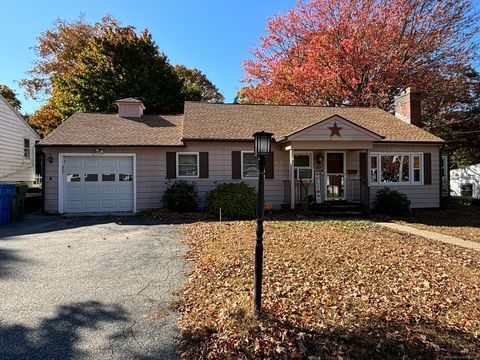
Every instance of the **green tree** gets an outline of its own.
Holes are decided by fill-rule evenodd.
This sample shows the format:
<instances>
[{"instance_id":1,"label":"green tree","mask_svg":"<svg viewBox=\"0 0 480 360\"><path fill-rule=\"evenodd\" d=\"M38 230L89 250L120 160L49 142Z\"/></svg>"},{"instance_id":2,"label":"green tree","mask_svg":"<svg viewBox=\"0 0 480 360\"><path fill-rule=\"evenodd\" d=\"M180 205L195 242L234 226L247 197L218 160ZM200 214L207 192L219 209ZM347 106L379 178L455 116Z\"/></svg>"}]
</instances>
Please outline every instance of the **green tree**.
<instances>
[{"instance_id":1,"label":"green tree","mask_svg":"<svg viewBox=\"0 0 480 360\"><path fill-rule=\"evenodd\" d=\"M223 103L224 99L223 95L219 91L217 87L198 69L190 69L183 65L177 65L174 67L175 72L182 82L182 92L184 100L195 101L206 101L214 103Z\"/></svg>"},{"instance_id":2,"label":"green tree","mask_svg":"<svg viewBox=\"0 0 480 360\"><path fill-rule=\"evenodd\" d=\"M0 84L0 95L2 95L9 104L18 111L20 111L21 107L21 103L19 99L18 100L18 95L9 87L5 85Z\"/></svg>"},{"instance_id":3,"label":"green tree","mask_svg":"<svg viewBox=\"0 0 480 360\"><path fill-rule=\"evenodd\" d=\"M452 152L451 164L454 168L466 166L480 162L480 74L470 66L456 66L452 71L442 74L442 85L431 84L430 91L423 92L423 121L426 129L447 141L447 149Z\"/></svg>"},{"instance_id":4,"label":"green tree","mask_svg":"<svg viewBox=\"0 0 480 360\"><path fill-rule=\"evenodd\" d=\"M166 56L161 53L147 30L137 34L132 26L122 27L115 23L103 25L100 35L94 37L79 55L68 76L56 76L52 77L53 92L58 104L66 116L76 111L99 112L112 112L116 110L115 100L127 97L135 97L143 101L148 112L161 113L177 113L182 111L183 101L181 91L181 82L175 73Z\"/></svg>"},{"instance_id":5,"label":"green tree","mask_svg":"<svg viewBox=\"0 0 480 360\"><path fill-rule=\"evenodd\" d=\"M44 137L75 111L108 112L116 111L115 100L127 97L135 97L144 102L147 112L156 113L182 113L184 99L204 100L213 102L222 101L223 97L205 75L196 69L187 69L179 76L165 54L161 53L147 29L138 34L133 26L122 26L114 17L104 17L101 21L91 25L86 23L83 18L72 22L60 20L55 21L52 28L42 33L38 40L38 44L34 48L38 57L28 74L29 78L21 81L29 95L35 99L39 99L44 95L48 96L42 107L32 115L30 121Z\"/></svg>"}]
</instances>

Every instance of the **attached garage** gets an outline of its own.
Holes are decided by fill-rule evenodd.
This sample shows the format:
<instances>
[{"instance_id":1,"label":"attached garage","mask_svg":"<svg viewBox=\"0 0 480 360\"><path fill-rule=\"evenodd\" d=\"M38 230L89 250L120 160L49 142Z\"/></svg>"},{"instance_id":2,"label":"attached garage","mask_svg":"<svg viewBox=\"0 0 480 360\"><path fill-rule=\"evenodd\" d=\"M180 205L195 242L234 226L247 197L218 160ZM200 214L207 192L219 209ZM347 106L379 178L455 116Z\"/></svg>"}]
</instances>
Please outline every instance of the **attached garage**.
<instances>
[{"instance_id":1,"label":"attached garage","mask_svg":"<svg viewBox=\"0 0 480 360\"><path fill-rule=\"evenodd\" d=\"M135 154L71 154L65 153L59 155L59 180L59 212L64 213L84 213L107 212L136 212L136 193Z\"/></svg>"}]
</instances>

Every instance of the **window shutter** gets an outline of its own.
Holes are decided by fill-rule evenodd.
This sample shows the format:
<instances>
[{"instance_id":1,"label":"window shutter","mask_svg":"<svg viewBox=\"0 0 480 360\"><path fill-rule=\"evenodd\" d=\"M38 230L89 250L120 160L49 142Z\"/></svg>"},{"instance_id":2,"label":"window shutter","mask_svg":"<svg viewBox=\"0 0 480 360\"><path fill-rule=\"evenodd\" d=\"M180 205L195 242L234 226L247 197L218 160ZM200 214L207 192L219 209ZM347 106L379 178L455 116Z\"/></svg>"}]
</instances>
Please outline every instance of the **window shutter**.
<instances>
[{"instance_id":1,"label":"window shutter","mask_svg":"<svg viewBox=\"0 0 480 360\"><path fill-rule=\"evenodd\" d=\"M423 168L424 174L424 184L427 185L432 184L432 170L431 157L431 153L425 153L423 154L424 164L424 170Z\"/></svg>"},{"instance_id":2,"label":"window shutter","mask_svg":"<svg viewBox=\"0 0 480 360\"><path fill-rule=\"evenodd\" d=\"M208 152L200 152L199 155L199 167L200 165L199 174L199 178L208 178L209 176L209 161Z\"/></svg>"},{"instance_id":3,"label":"window shutter","mask_svg":"<svg viewBox=\"0 0 480 360\"><path fill-rule=\"evenodd\" d=\"M239 151L232 151L232 179L241 179L241 152Z\"/></svg>"},{"instance_id":4,"label":"window shutter","mask_svg":"<svg viewBox=\"0 0 480 360\"><path fill-rule=\"evenodd\" d=\"M176 178L176 153L174 152L167 152L166 155L166 178L168 179L172 179Z\"/></svg>"},{"instance_id":5,"label":"window shutter","mask_svg":"<svg viewBox=\"0 0 480 360\"><path fill-rule=\"evenodd\" d=\"M273 179L274 177L274 152L272 151L270 156L268 156L266 157L265 170L265 178L268 179Z\"/></svg>"}]
</instances>

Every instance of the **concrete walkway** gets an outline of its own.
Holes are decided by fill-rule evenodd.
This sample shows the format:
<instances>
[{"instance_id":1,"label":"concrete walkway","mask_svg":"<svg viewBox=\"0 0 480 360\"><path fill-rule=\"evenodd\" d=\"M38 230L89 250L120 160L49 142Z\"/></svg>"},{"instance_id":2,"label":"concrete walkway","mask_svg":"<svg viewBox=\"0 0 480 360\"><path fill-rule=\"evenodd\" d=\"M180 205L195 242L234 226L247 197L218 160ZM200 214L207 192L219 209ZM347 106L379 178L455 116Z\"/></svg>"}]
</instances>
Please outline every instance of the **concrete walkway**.
<instances>
[{"instance_id":1,"label":"concrete walkway","mask_svg":"<svg viewBox=\"0 0 480 360\"><path fill-rule=\"evenodd\" d=\"M480 252L480 243L461 239L453 236L441 234L436 232L425 230L418 229L410 226L393 223L382 222L378 222L377 224L395 231L400 232L406 233L423 237L432 240L439 241L445 243L462 247L476 251Z\"/></svg>"}]
</instances>

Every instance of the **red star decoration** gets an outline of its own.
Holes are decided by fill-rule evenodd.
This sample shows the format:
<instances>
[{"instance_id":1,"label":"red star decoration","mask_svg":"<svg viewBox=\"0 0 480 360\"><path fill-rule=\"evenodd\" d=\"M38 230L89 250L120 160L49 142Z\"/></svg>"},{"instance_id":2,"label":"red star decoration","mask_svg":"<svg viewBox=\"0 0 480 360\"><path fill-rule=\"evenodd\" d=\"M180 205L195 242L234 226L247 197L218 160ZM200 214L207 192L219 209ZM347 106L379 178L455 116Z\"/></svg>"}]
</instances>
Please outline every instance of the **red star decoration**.
<instances>
[{"instance_id":1,"label":"red star decoration","mask_svg":"<svg viewBox=\"0 0 480 360\"><path fill-rule=\"evenodd\" d=\"M340 130L344 128L340 127L338 127L336 123L337 122L334 122L334 126L333 127L329 127L329 128L331 131L331 135L330 135L331 137L335 135L341 136L340 134Z\"/></svg>"}]
</instances>

